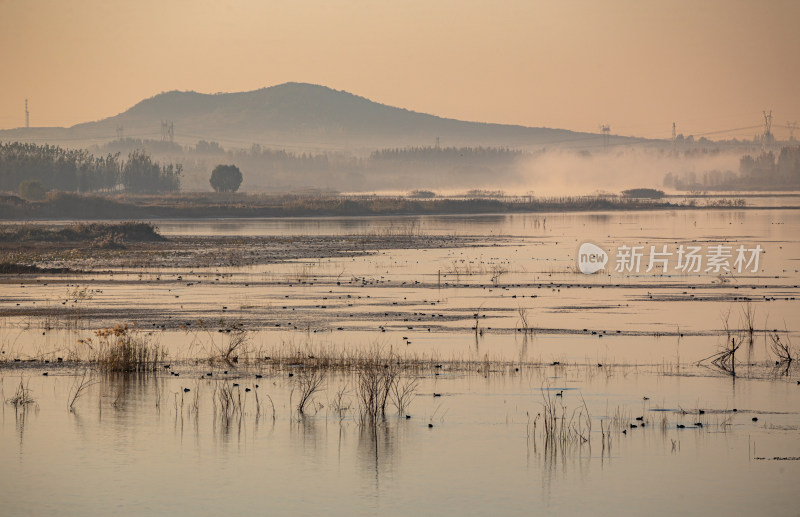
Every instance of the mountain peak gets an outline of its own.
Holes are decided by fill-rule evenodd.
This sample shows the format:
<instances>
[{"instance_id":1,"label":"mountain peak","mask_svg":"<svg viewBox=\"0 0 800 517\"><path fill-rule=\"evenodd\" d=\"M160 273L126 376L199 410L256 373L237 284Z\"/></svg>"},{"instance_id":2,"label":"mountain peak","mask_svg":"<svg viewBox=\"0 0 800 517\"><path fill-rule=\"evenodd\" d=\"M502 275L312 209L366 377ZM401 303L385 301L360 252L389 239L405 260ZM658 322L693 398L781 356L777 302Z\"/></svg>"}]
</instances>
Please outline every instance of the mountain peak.
<instances>
[{"instance_id":1,"label":"mountain peak","mask_svg":"<svg viewBox=\"0 0 800 517\"><path fill-rule=\"evenodd\" d=\"M68 130L70 141L113 139L120 125L126 138L159 138L161 123L166 120L173 124L175 141L192 145L199 140L215 140L227 146L246 146L257 143L273 146L298 146L320 148L366 148L432 145L438 140L446 146L543 146L552 143L562 144L587 135L569 131L453 120L381 104L351 93L316 84L289 82L251 91L209 94L192 91L166 91L141 101L123 113L95 122L79 124Z\"/></svg>"}]
</instances>

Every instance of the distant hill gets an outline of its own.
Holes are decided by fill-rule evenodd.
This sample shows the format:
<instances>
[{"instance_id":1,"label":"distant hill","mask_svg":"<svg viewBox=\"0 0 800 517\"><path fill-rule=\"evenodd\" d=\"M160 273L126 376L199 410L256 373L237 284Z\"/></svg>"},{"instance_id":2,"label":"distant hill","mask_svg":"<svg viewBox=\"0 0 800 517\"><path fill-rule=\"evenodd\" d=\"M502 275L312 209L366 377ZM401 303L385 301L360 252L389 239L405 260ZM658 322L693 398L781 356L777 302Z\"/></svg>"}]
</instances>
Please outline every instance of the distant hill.
<instances>
[{"instance_id":1,"label":"distant hill","mask_svg":"<svg viewBox=\"0 0 800 517\"><path fill-rule=\"evenodd\" d=\"M460 121L384 105L350 93L322 86L302 83L287 83L248 92L213 94L173 91L160 94L140 102L123 113L98 121L79 124L69 128L38 128L6 130L0 131L0 140L46 142L71 146L84 146L116 139L118 127L123 127L124 137L161 139L161 121L173 123L175 142L194 145L198 140L214 140L227 147L244 147L254 143L278 147L283 146L316 149L363 149L417 145L433 145L438 137L443 145L451 146L578 147L602 145L602 135L547 128ZM614 142L634 140L621 137L611 137Z\"/></svg>"}]
</instances>

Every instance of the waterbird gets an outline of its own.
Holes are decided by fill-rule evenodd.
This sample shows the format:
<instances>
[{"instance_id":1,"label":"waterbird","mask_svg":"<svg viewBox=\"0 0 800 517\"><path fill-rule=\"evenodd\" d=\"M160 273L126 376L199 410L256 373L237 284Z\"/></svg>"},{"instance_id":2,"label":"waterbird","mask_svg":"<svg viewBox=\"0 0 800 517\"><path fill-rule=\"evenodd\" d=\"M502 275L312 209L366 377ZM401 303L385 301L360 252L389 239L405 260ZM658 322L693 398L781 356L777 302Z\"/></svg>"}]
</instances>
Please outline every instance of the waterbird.
<instances>
[{"instance_id":1,"label":"waterbird","mask_svg":"<svg viewBox=\"0 0 800 517\"><path fill-rule=\"evenodd\" d=\"M758 420L758 418L757 417L753 417L752 420L753 422L757 422Z\"/></svg>"},{"instance_id":2,"label":"waterbird","mask_svg":"<svg viewBox=\"0 0 800 517\"><path fill-rule=\"evenodd\" d=\"M630 428L633 429L638 427L638 426L634 424L630 424Z\"/></svg>"},{"instance_id":3,"label":"waterbird","mask_svg":"<svg viewBox=\"0 0 800 517\"><path fill-rule=\"evenodd\" d=\"M636 420L639 421L643 421L643 416L639 416L641 417L636 417Z\"/></svg>"},{"instance_id":4,"label":"waterbird","mask_svg":"<svg viewBox=\"0 0 800 517\"><path fill-rule=\"evenodd\" d=\"M677 428L681 429L685 428L685 425L681 424L679 424L678 423Z\"/></svg>"},{"instance_id":5,"label":"waterbird","mask_svg":"<svg viewBox=\"0 0 800 517\"><path fill-rule=\"evenodd\" d=\"M565 390L562 390L558 392L555 396L560 397L564 396L563 395L563 391Z\"/></svg>"},{"instance_id":6,"label":"waterbird","mask_svg":"<svg viewBox=\"0 0 800 517\"><path fill-rule=\"evenodd\" d=\"M190 392L190 389L188 388L183 388L183 391L186 392Z\"/></svg>"},{"instance_id":7,"label":"waterbird","mask_svg":"<svg viewBox=\"0 0 800 517\"><path fill-rule=\"evenodd\" d=\"M428 426L429 428L433 428L434 427L432 423L429 423Z\"/></svg>"},{"instance_id":8,"label":"waterbird","mask_svg":"<svg viewBox=\"0 0 800 517\"><path fill-rule=\"evenodd\" d=\"M439 393L435 393L434 391L433 396L434 397L441 397L441 394Z\"/></svg>"}]
</instances>

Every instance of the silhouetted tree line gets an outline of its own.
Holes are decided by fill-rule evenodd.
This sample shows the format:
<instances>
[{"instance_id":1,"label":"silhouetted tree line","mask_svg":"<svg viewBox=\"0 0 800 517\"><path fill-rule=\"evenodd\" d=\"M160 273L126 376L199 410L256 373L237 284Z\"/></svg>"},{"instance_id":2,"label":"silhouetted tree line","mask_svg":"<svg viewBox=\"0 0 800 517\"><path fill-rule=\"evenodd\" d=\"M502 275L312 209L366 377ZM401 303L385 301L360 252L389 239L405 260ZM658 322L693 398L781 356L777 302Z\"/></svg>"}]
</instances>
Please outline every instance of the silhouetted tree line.
<instances>
[{"instance_id":1,"label":"silhouetted tree line","mask_svg":"<svg viewBox=\"0 0 800 517\"><path fill-rule=\"evenodd\" d=\"M800 182L800 147L783 147L777 157L771 151L762 153L755 157L748 155L743 156L740 161L740 174L746 181L757 182L764 182L777 185L796 184Z\"/></svg>"},{"instance_id":2,"label":"silhouetted tree line","mask_svg":"<svg viewBox=\"0 0 800 517\"><path fill-rule=\"evenodd\" d=\"M186 151L184 147L174 142L150 139L125 138L110 141L104 145L91 148L102 154L108 153L115 154L113 153L127 154L137 150L143 150L152 155L165 154L182 154Z\"/></svg>"},{"instance_id":3,"label":"silhouetted tree line","mask_svg":"<svg viewBox=\"0 0 800 517\"><path fill-rule=\"evenodd\" d=\"M193 152L200 154L225 154L225 150L218 142L213 141L199 140Z\"/></svg>"},{"instance_id":4,"label":"silhouetted tree line","mask_svg":"<svg viewBox=\"0 0 800 517\"><path fill-rule=\"evenodd\" d=\"M65 149L57 146L13 142L0 144L0 190L17 191L23 182L39 181L44 189L77 192L86 192L120 190L136 193L153 193L179 190L182 166L172 164L162 165L154 161L143 151L132 151L125 161L120 160L120 152L97 157L84 150Z\"/></svg>"},{"instance_id":5,"label":"silhouetted tree line","mask_svg":"<svg viewBox=\"0 0 800 517\"><path fill-rule=\"evenodd\" d=\"M0 144L0 189L12 191L16 191L21 183L26 180L39 181L46 189L84 192L113 189L118 185L120 166L119 154L109 154L103 157L96 157L83 150L65 149L55 146L14 142Z\"/></svg>"},{"instance_id":6,"label":"silhouetted tree line","mask_svg":"<svg viewBox=\"0 0 800 517\"><path fill-rule=\"evenodd\" d=\"M741 157L738 173L733 171L708 171L699 175L693 172L680 175L669 173L664 177L664 186L674 188L678 190L715 189L767 189L800 186L800 147L787 147L782 147L777 156L771 151L764 151L755 156L745 155Z\"/></svg>"},{"instance_id":7,"label":"silhouetted tree line","mask_svg":"<svg viewBox=\"0 0 800 517\"><path fill-rule=\"evenodd\" d=\"M121 181L127 191L135 193L155 193L172 192L180 190L180 178L182 171L182 165L169 164L163 165L153 161L151 157L143 151L132 151L125 162L121 170Z\"/></svg>"},{"instance_id":8,"label":"silhouetted tree line","mask_svg":"<svg viewBox=\"0 0 800 517\"><path fill-rule=\"evenodd\" d=\"M524 154L520 151L506 148L490 147L431 147L419 147L384 149L373 152L368 159L371 165L396 162L419 164L458 165L466 163L479 166L494 166L511 165Z\"/></svg>"},{"instance_id":9,"label":"silhouetted tree line","mask_svg":"<svg viewBox=\"0 0 800 517\"><path fill-rule=\"evenodd\" d=\"M510 166L524 154L520 151L505 148L483 147L448 148L432 147L422 147L383 149L374 152L366 159L361 159L341 153L295 153L284 150L275 150L263 148L259 144L255 144L248 149L228 151L227 156L232 161L251 171L301 172L305 173L314 172L343 171L363 172L364 170L402 165L416 167L445 167L450 168L462 165L496 167ZM215 142L200 141L196 148L197 152L217 152L221 147Z\"/></svg>"},{"instance_id":10,"label":"silhouetted tree line","mask_svg":"<svg viewBox=\"0 0 800 517\"><path fill-rule=\"evenodd\" d=\"M262 148L259 144L255 144L246 150L236 150L230 151L226 154L232 162L239 164L241 168L254 172L262 171L266 173L274 172L309 173L328 172L334 170L350 170L363 168L363 163L359 159L339 153L294 153L283 150L274 150Z\"/></svg>"}]
</instances>

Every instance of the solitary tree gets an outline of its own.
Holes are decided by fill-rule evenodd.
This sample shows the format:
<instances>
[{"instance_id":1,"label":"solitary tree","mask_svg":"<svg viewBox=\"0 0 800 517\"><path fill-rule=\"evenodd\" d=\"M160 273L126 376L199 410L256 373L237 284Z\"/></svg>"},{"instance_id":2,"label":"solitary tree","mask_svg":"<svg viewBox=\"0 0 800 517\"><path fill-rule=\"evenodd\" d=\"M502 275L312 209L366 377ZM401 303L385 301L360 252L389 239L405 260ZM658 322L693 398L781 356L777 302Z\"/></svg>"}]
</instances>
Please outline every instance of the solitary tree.
<instances>
[{"instance_id":1,"label":"solitary tree","mask_svg":"<svg viewBox=\"0 0 800 517\"><path fill-rule=\"evenodd\" d=\"M234 192L238 190L242 182L243 177L238 167L234 165L223 165L219 164L213 170L210 179L210 183L216 192Z\"/></svg>"}]
</instances>

